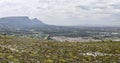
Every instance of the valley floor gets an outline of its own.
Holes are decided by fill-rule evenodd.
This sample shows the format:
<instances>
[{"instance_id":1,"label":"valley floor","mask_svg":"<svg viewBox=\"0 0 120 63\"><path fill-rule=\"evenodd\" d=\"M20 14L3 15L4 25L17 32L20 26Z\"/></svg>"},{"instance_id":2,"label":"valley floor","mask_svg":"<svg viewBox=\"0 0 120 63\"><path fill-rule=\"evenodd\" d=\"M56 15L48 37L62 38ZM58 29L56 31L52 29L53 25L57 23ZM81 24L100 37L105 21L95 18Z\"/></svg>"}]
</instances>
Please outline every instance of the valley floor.
<instances>
[{"instance_id":1,"label":"valley floor","mask_svg":"<svg viewBox=\"0 0 120 63\"><path fill-rule=\"evenodd\" d=\"M93 42L97 41L101 41L102 40L98 40L90 38L85 39L81 37L71 37L59 36L50 37L53 38L51 39L62 42L68 41L71 42L88 42L95 41Z\"/></svg>"}]
</instances>

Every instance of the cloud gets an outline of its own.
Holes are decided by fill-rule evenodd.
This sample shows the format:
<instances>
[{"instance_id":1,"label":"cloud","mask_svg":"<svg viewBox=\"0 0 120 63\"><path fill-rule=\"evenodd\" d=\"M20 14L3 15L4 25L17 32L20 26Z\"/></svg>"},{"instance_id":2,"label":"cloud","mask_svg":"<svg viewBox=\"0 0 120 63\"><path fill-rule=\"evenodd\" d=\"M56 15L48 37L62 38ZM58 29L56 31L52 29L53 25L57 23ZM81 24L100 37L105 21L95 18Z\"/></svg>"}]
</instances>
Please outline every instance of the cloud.
<instances>
[{"instance_id":1,"label":"cloud","mask_svg":"<svg viewBox=\"0 0 120 63\"><path fill-rule=\"evenodd\" d=\"M45 23L59 25L70 25L87 24L106 24L108 21L111 25L112 23L114 24L119 23L120 18L115 18L118 17L119 17L120 11L120 0L0 0L0 17L11 16L21 16L23 15L28 16L32 18L36 17L45 22ZM117 14L119 15L116 15Z\"/></svg>"},{"instance_id":2,"label":"cloud","mask_svg":"<svg viewBox=\"0 0 120 63\"><path fill-rule=\"evenodd\" d=\"M110 6L114 8L115 9L120 9L120 4L111 4Z\"/></svg>"}]
</instances>

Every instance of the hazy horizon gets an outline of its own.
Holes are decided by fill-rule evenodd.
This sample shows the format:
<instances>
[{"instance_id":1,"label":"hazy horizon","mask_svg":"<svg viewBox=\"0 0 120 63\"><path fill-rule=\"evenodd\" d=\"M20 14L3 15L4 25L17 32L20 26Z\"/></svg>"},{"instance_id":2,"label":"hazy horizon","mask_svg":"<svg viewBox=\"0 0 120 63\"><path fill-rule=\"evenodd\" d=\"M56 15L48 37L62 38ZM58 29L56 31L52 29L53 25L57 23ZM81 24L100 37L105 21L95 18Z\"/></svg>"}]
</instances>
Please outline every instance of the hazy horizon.
<instances>
[{"instance_id":1,"label":"hazy horizon","mask_svg":"<svg viewBox=\"0 0 120 63\"><path fill-rule=\"evenodd\" d=\"M120 17L120 0L0 0L0 9L1 9L0 13L0 17L18 16L27 16L31 18L37 18L43 22L48 24L55 25L84 25L88 25L95 26L93 25L115 26L120 26Z\"/></svg>"}]
</instances>

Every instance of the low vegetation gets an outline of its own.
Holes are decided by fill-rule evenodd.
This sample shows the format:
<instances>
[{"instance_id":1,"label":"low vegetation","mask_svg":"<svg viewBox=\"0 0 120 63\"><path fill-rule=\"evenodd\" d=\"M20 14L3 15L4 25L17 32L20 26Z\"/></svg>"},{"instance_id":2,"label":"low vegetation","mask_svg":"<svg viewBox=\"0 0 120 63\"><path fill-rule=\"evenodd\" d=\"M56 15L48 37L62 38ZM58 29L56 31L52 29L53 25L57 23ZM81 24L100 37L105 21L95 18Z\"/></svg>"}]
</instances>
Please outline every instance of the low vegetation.
<instances>
[{"instance_id":1,"label":"low vegetation","mask_svg":"<svg viewBox=\"0 0 120 63\"><path fill-rule=\"evenodd\" d=\"M66 42L60 42L48 40L42 40L31 38L14 37L0 36L0 63L120 63L120 42L105 41L101 42Z\"/></svg>"}]
</instances>

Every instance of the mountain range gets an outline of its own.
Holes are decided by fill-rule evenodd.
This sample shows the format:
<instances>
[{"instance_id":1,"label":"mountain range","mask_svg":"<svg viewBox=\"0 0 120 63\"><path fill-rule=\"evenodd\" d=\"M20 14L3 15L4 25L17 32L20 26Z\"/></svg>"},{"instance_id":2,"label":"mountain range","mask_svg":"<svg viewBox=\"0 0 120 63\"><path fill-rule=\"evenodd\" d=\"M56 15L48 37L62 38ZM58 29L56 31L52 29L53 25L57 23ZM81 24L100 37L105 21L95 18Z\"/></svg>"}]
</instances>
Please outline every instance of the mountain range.
<instances>
[{"instance_id":1,"label":"mountain range","mask_svg":"<svg viewBox=\"0 0 120 63\"><path fill-rule=\"evenodd\" d=\"M46 27L50 25L45 24L41 21L36 18L32 19L27 18L29 17L23 16L19 16L17 17L8 17L0 18L0 31L9 31L22 30L30 30L31 29L38 30L42 27Z\"/></svg>"},{"instance_id":2,"label":"mountain range","mask_svg":"<svg viewBox=\"0 0 120 63\"><path fill-rule=\"evenodd\" d=\"M55 32L59 31L60 32L64 30L65 31L67 31L71 29L71 28L65 26L61 26L49 25L44 23L36 18L32 19L28 18L30 17L24 16L16 16L12 17L6 17L0 18L0 32L8 32L6 33L15 32L46 32L47 33L52 32L56 31Z\"/></svg>"}]
</instances>

